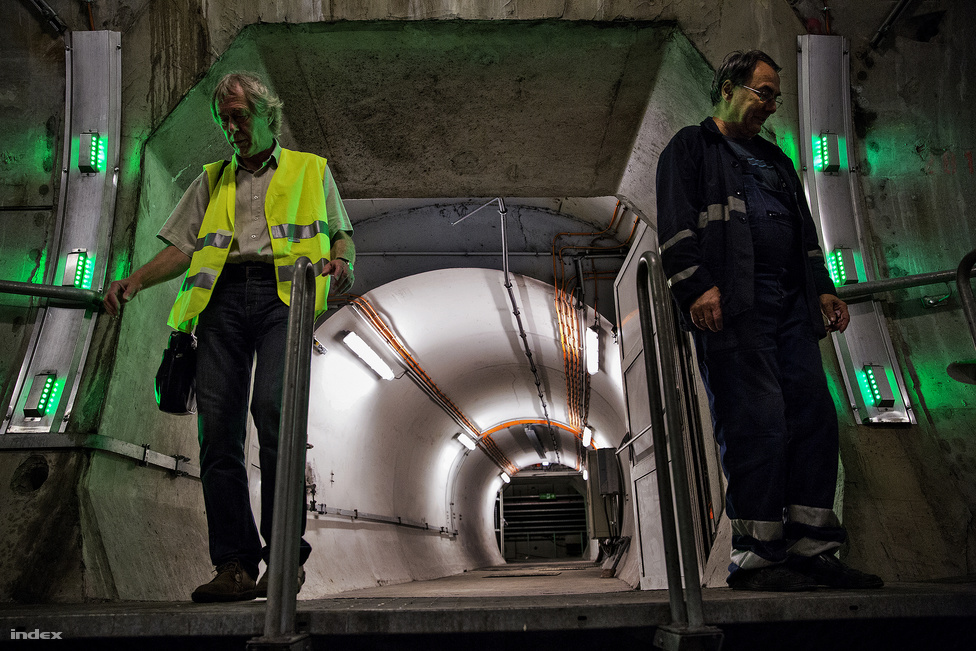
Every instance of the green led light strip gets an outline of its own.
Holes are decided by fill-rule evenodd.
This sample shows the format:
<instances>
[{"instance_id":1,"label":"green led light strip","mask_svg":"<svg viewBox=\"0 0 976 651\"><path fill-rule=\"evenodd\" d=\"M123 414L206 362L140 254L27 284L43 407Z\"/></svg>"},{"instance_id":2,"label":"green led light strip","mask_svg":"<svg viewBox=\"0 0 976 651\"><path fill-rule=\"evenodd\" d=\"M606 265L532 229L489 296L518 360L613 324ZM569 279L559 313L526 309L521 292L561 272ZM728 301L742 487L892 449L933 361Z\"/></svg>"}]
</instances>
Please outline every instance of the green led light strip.
<instances>
[{"instance_id":1,"label":"green led light strip","mask_svg":"<svg viewBox=\"0 0 976 651\"><path fill-rule=\"evenodd\" d=\"M843 260L843 252L839 249L832 252L828 257L828 267L830 275L835 285L845 285L847 278L847 274L846 267Z\"/></svg>"},{"instance_id":2,"label":"green led light strip","mask_svg":"<svg viewBox=\"0 0 976 651\"><path fill-rule=\"evenodd\" d=\"M78 288L88 289L91 288L94 268L94 260L88 257L86 253L81 253L76 265L73 285Z\"/></svg>"},{"instance_id":3,"label":"green led light strip","mask_svg":"<svg viewBox=\"0 0 976 651\"><path fill-rule=\"evenodd\" d=\"M822 171L830 163L826 136L814 136L813 141L813 165L815 171Z\"/></svg>"},{"instance_id":4,"label":"green led light strip","mask_svg":"<svg viewBox=\"0 0 976 651\"><path fill-rule=\"evenodd\" d=\"M56 376L49 376L46 380L39 399L37 407L37 411L40 415L45 416L51 411L53 407L57 405L63 383L57 381Z\"/></svg>"}]
</instances>

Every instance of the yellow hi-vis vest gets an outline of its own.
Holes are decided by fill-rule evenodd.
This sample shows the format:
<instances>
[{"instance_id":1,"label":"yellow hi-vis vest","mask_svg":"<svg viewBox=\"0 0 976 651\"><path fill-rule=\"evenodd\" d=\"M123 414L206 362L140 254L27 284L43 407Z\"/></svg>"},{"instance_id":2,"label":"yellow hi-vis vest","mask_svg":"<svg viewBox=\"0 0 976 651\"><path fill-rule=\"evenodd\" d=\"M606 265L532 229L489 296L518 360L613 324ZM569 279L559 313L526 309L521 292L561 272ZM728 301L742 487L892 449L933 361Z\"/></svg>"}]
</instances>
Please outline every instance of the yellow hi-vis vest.
<instances>
[{"instance_id":1,"label":"yellow hi-vis vest","mask_svg":"<svg viewBox=\"0 0 976 651\"><path fill-rule=\"evenodd\" d=\"M325 311L330 277L320 275L330 254L330 238L323 185L327 159L312 154L282 149L280 160L269 185L265 202L265 213L270 231L279 298L289 306L294 263L302 256L309 257L315 276L315 317ZM210 201L199 232L194 253L168 320L169 327L186 332L193 332L198 316L207 305L227 257L234 234L237 158L226 164L222 161L205 165L210 187Z\"/></svg>"}]
</instances>

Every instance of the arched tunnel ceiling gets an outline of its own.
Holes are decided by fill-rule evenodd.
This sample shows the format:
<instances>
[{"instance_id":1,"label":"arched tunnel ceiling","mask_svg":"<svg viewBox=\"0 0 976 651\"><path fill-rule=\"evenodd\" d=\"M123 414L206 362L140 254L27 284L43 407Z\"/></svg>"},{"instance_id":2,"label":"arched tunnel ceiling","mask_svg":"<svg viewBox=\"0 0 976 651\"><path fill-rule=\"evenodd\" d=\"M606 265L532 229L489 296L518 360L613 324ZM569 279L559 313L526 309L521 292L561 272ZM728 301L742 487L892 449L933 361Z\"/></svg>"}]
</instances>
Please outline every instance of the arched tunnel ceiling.
<instances>
[{"instance_id":1,"label":"arched tunnel ceiling","mask_svg":"<svg viewBox=\"0 0 976 651\"><path fill-rule=\"evenodd\" d=\"M369 292L365 297L433 381L482 433L514 420L542 420L544 416L531 373L527 365L502 273L487 269L452 269L425 273L395 281ZM517 275L512 281L531 350L541 375L549 416L557 423L568 423L568 396L551 286ZM601 323L603 342L602 371L591 377L589 422L596 432L596 441L604 445L616 445L625 433L623 398L620 382L619 357L608 323ZM352 330L363 336L388 362L397 363L397 358L352 307L346 307L318 328L316 335L330 355L339 355L362 365L340 342L344 332ZM492 434L504 454L518 467L538 464L541 460L520 426L505 427ZM395 394L417 391L408 377L386 382L380 381L371 399L387 402L400 402ZM556 428L558 451L563 465L576 466L575 436L564 428ZM440 408L427 399L413 407L418 411ZM551 438L540 428L546 451L552 451ZM348 403L351 398L332 396L328 398ZM453 432L443 433L448 440ZM451 424L452 431L461 429Z\"/></svg>"}]
</instances>

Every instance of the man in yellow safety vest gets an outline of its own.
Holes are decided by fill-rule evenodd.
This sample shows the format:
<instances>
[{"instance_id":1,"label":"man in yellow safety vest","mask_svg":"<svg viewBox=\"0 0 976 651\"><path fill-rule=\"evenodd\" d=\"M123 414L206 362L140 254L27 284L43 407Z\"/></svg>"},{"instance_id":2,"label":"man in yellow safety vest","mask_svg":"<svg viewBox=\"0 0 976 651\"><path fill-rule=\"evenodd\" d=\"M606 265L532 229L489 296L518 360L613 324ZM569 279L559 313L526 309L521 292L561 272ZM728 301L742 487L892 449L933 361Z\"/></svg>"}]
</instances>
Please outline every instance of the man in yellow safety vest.
<instances>
[{"instance_id":1,"label":"man in yellow safety vest","mask_svg":"<svg viewBox=\"0 0 976 651\"><path fill-rule=\"evenodd\" d=\"M331 280L334 290L345 291L352 285L355 250L350 222L324 157L283 149L277 142L282 116L282 101L256 76L245 72L226 75L215 87L211 101L212 113L235 152L231 160L213 163L192 183L158 235L168 245L150 261L125 278L111 282L104 300L107 313L114 315L141 290L186 274L168 321L175 329L196 333L198 339L196 380L201 473L208 524L211 561L216 568L216 578L193 591L192 600L202 602L247 600L267 595L267 573L257 582L260 560L268 561L268 545L263 546L251 511L244 451L252 365L257 355L250 406L259 440L262 483L260 536L270 541L291 274L296 259L308 256L316 273L316 316L324 311ZM312 547L301 540L300 563L305 563Z\"/></svg>"}]
</instances>

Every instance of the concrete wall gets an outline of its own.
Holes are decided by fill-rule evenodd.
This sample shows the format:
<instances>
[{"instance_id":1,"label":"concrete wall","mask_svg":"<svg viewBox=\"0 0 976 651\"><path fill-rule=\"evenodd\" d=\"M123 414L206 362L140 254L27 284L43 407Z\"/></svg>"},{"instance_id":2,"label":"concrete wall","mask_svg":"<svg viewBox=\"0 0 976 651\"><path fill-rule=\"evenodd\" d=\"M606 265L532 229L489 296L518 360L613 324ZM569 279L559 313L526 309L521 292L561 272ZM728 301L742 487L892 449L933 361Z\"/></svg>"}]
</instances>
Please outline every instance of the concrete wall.
<instances>
[{"instance_id":1,"label":"concrete wall","mask_svg":"<svg viewBox=\"0 0 976 651\"><path fill-rule=\"evenodd\" d=\"M186 179L158 162L144 144L187 96L246 26L257 22L288 23L377 20L501 20L624 21L674 21L703 58L685 49L686 69L701 75L730 49L762 47L784 65L783 86L787 104L769 124L780 143L796 142L794 51L801 24L785 2L722 3L581 1L577 2L346 2L312 3L295 0L264 8L261 3L110 0L95 4L95 27L123 32L123 140L113 269L142 264L155 249L154 230ZM961 0L921 1L877 53L864 47L890 8L888 1L833 7L832 28L852 40L862 182L877 268L883 276L949 268L972 246L973 167L972 84L966 84L974 53ZM845 513L852 537L849 560L890 580L927 578L972 572L976 557L972 511L976 505L976 457L972 389L944 377L945 362L974 355L954 296L931 310L920 307L920 289L893 293L886 310L920 422L915 428L883 428L855 426L838 394L847 482ZM57 484L47 480L15 500L9 481L32 452L1 452L5 544L27 535L46 542L38 547L10 543L3 558L0 599L69 600L100 598L182 599L195 583L209 576L199 485L99 453L44 453ZM155 367L165 334L163 320L173 291L159 288L131 305L121 322L101 318L82 390L84 405L72 427L81 432L97 431L167 453L195 456L193 427L189 420L158 416L148 399L147 369ZM16 3L0 31L4 71L0 104L4 119L2 205L50 201L56 190L50 153L60 134L63 52L57 38L45 33L27 3ZM11 216L26 227L3 230L4 278L27 279L49 245L50 213L43 209ZM416 555L438 554L446 571L498 559L458 554L450 541L406 533L384 534L400 537L401 562L383 566L383 581L425 575L429 568L409 567ZM641 136L620 190L651 219L653 157L664 139ZM7 332L2 357L5 387L18 362L29 314L21 308L0 311L0 328ZM344 548L349 585L360 585L390 547L366 542L364 548ZM61 499L62 484L76 486L76 511L62 516L81 532L66 536L39 526ZM49 1L72 29L88 29L88 16L72 0ZM460 488L459 503L488 503L483 488L495 466L470 474L477 489ZM14 570L55 556L65 561L36 580ZM676 121L700 100L672 102L662 99L662 111ZM186 163L189 175L207 148L194 141ZM11 175L14 160L32 160L30 175ZM381 471L383 491L396 487L396 471ZM158 583L147 586L142 568L155 567ZM482 549L489 549L490 528L475 528L485 539ZM337 587L312 582L310 589L327 593ZM37 134L44 134L37 154L28 149ZM829 370L839 378L830 350L825 350ZM47 585L25 590L24 585L38 581Z\"/></svg>"}]
</instances>

